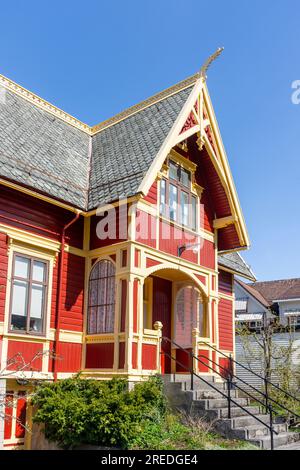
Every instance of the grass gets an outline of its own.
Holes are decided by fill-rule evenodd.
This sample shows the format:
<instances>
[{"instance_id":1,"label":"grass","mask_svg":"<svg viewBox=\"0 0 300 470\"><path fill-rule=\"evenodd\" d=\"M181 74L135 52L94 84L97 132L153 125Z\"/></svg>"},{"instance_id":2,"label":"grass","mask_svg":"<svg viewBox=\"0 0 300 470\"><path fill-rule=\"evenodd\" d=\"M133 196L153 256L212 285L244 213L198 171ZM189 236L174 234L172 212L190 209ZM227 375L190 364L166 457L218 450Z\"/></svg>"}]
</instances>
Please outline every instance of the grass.
<instances>
[{"instance_id":1,"label":"grass","mask_svg":"<svg viewBox=\"0 0 300 470\"><path fill-rule=\"evenodd\" d=\"M141 432L132 444L130 448L136 450L259 450L256 446L240 440L225 439L217 434L212 430L212 425L206 422L202 419L195 420L181 415L175 415L169 412L163 420L158 420L154 422L146 423Z\"/></svg>"}]
</instances>

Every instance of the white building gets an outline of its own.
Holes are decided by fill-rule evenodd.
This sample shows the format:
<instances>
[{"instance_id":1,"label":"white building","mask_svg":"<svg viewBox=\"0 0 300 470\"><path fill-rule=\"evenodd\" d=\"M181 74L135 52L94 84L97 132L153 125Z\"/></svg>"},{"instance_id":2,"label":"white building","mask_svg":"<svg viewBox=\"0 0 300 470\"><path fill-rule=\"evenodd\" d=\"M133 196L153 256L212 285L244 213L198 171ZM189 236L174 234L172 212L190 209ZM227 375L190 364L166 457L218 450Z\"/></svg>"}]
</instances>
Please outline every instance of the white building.
<instances>
[{"instance_id":1,"label":"white building","mask_svg":"<svg viewBox=\"0 0 300 470\"><path fill-rule=\"evenodd\" d=\"M235 279L235 313L237 325L246 324L252 330L258 330L261 328L263 319L271 319L275 313L279 316L281 326L292 326L296 329L300 329L300 278L294 279L289 279L272 281L256 282L247 284L238 279Z\"/></svg>"},{"instance_id":2,"label":"white building","mask_svg":"<svg viewBox=\"0 0 300 470\"><path fill-rule=\"evenodd\" d=\"M234 288L235 294L235 312L236 326L240 327L245 324L251 331L259 331L263 325L265 321L268 321L274 317L271 311L271 304L256 290L248 284L246 284L239 279L235 279L235 284Z\"/></svg>"}]
</instances>

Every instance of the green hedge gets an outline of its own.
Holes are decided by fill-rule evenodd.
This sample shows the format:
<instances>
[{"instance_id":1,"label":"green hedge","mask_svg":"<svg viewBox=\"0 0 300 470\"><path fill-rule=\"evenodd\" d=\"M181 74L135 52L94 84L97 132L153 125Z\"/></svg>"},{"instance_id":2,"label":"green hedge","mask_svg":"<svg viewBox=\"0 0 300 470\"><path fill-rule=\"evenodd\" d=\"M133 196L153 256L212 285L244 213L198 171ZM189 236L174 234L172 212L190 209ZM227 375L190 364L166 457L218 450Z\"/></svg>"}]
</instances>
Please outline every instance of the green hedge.
<instances>
[{"instance_id":1,"label":"green hedge","mask_svg":"<svg viewBox=\"0 0 300 470\"><path fill-rule=\"evenodd\" d=\"M166 411L166 404L162 388L162 381L157 377L152 377L148 381L136 384L132 391L128 391L127 381L120 379L115 379L108 381L102 381L83 379L79 377L63 380L53 383L45 383L37 387L33 399L33 404L38 408L33 419L35 423L41 423L45 425L45 434L48 440L56 441L63 448L70 448L82 444L90 444L128 448L142 431L146 423L153 422L160 422Z\"/></svg>"}]
</instances>

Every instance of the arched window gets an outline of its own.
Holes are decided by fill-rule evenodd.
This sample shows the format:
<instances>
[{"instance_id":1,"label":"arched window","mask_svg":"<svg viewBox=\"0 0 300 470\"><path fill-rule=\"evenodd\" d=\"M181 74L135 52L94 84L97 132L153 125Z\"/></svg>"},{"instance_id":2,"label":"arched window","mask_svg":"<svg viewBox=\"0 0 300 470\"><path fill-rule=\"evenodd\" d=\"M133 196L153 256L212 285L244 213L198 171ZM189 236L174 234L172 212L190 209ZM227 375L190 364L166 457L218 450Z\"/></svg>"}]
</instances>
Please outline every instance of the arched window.
<instances>
[{"instance_id":1,"label":"arched window","mask_svg":"<svg viewBox=\"0 0 300 470\"><path fill-rule=\"evenodd\" d=\"M115 266L110 260L101 260L96 263L91 272L89 280L88 314L88 334L108 333L112 333L114 330L115 304Z\"/></svg>"},{"instance_id":2,"label":"arched window","mask_svg":"<svg viewBox=\"0 0 300 470\"><path fill-rule=\"evenodd\" d=\"M203 306L201 294L198 289L192 286L186 286L179 290L176 298L175 313L175 342L184 348L192 348L192 329L198 327L200 332L200 335L203 336Z\"/></svg>"}]
</instances>

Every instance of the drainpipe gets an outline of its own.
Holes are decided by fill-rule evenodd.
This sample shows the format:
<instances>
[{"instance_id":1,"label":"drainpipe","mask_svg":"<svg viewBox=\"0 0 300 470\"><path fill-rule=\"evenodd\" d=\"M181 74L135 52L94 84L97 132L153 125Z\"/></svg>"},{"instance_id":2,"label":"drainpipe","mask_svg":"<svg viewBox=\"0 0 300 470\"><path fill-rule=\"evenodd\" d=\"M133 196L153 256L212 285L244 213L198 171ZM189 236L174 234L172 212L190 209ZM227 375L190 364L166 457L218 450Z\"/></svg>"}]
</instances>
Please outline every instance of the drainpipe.
<instances>
[{"instance_id":1,"label":"drainpipe","mask_svg":"<svg viewBox=\"0 0 300 470\"><path fill-rule=\"evenodd\" d=\"M63 306L62 303L62 288L63 270L65 258L65 238L66 230L78 220L82 212L78 210L75 217L63 227L61 238L61 242L60 259L58 279L57 288L57 296L56 317L55 330L54 351L55 355L54 360L54 366L53 371L54 381L57 381L57 363L56 356L58 356L59 348L59 338L61 318L61 314Z\"/></svg>"}]
</instances>

